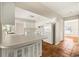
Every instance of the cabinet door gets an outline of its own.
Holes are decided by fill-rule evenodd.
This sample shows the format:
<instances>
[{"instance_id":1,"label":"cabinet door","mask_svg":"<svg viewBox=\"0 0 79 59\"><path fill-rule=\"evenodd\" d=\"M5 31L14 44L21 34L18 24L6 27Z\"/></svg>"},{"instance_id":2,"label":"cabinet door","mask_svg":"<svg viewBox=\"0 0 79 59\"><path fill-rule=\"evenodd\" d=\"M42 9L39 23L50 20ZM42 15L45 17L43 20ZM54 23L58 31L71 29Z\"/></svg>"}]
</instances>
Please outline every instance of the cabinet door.
<instances>
[{"instance_id":1,"label":"cabinet door","mask_svg":"<svg viewBox=\"0 0 79 59\"><path fill-rule=\"evenodd\" d=\"M41 44L39 42L37 48L38 56L40 56L41 52L41 45L40 47Z\"/></svg>"},{"instance_id":2,"label":"cabinet door","mask_svg":"<svg viewBox=\"0 0 79 59\"><path fill-rule=\"evenodd\" d=\"M24 51L24 56L27 57L28 57L28 48L29 47L25 46Z\"/></svg>"},{"instance_id":3,"label":"cabinet door","mask_svg":"<svg viewBox=\"0 0 79 59\"><path fill-rule=\"evenodd\" d=\"M38 44L37 42L37 53L38 57L41 56L42 56L42 44L41 40Z\"/></svg>"},{"instance_id":4,"label":"cabinet door","mask_svg":"<svg viewBox=\"0 0 79 59\"><path fill-rule=\"evenodd\" d=\"M6 48L2 48L2 57L7 57L8 55L8 49Z\"/></svg>"},{"instance_id":5,"label":"cabinet door","mask_svg":"<svg viewBox=\"0 0 79 59\"><path fill-rule=\"evenodd\" d=\"M35 43L33 48L34 52L33 50L34 57L37 57L37 43Z\"/></svg>"},{"instance_id":6,"label":"cabinet door","mask_svg":"<svg viewBox=\"0 0 79 59\"><path fill-rule=\"evenodd\" d=\"M40 56L42 56L42 39L40 42Z\"/></svg>"},{"instance_id":7,"label":"cabinet door","mask_svg":"<svg viewBox=\"0 0 79 59\"><path fill-rule=\"evenodd\" d=\"M20 48L16 50L16 56L18 57L22 57L22 49Z\"/></svg>"},{"instance_id":8,"label":"cabinet door","mask_svg":"<svg viewBox=\"0 0 79 59\"><path fill-rule=\"evenodd\" d=\"M14 49L9 48L8 51L8 57L14 57Z\"/></svg>"},{"instance_id":9,"label":"cabinet door","mask_svg":"<svg viewBox=\"0 0 79 59\"><path fill-rule=\"evenodd\" d=\"M28 57L33 57L33 45L29 45L28 48Z\"/></svg>"},{"instance_id":10,"label":"cabinet door","mask_svg":"<svg viewBox=\"0 0 79 59\"><path fill-rule=\"evenodd\" d=\"M15 4L12 2L1 2L0 7L1 5L0 10L0 15L1 13L0 18L1 16L0 20L1 18L1 23L3 24L7 24L14 25L15 23Z\"/></svg>"},{"instance_id":11,"label":"cabinet door","mask_svg":"<svg viewBox=\"0 0 79 59\"><path fill-rule=\"evenodd\" d=\"M2 57L14 57L14 49L8 48L3 48L2 51Z\"/></svg>"}]
</instances>

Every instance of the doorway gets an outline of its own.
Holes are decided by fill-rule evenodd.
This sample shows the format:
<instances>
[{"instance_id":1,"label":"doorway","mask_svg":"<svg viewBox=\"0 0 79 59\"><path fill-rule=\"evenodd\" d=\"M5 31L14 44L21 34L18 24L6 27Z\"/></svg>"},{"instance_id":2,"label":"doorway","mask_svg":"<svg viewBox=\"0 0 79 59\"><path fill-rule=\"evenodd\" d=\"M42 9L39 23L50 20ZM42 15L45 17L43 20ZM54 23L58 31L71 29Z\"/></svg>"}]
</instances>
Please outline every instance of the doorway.
<instances>
[{"instance_id":1,"label":"doorway","mask_svg":"<svg viewBox=\"0 0 79 59\"><path fill-rule=\"evenodd\" d=\"M53 37L52 35L53 39L53 45L55 45L56 41L56 26L55 22L52 26L53 30L52 28L53 32L52 30L53 34Z\"/></svg>"},{"instance_id":2,"label":"doorway","mask_svg":"<svg viewBox=\"0 0 79 59\"><path fill-rule=\"evenodd\" d=\"M73 43L78 43L79 42L78 29L78 19L71 19L73 20L68 20L64 21L64 40L69 41L69 44ZM68 43L68 42L67 41L67 43ZM72 45L73 45L74 44L72 44Z\"/></svg>"}]
</instances>

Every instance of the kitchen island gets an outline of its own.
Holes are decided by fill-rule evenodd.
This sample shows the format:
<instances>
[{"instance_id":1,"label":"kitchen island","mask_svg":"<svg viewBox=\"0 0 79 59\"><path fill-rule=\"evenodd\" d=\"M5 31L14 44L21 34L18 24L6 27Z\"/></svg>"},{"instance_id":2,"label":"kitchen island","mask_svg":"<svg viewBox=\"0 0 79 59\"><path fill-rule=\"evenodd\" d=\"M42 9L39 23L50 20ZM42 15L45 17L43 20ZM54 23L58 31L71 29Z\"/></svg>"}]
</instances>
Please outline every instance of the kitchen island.
<instances>
[{"instance_id":1,"label":"kitchen island","mask_svg":"<svg viewBox=\"0 0 79 59\"><path fill-rule=\"evenodd\" d=\"M29 37L22 35L10 35L6 38L7 39L3 41L0 45L0 56L3 57L38 57L42 56L42 42L41 38L35 37Z\"/></svg>"}]
</instances>

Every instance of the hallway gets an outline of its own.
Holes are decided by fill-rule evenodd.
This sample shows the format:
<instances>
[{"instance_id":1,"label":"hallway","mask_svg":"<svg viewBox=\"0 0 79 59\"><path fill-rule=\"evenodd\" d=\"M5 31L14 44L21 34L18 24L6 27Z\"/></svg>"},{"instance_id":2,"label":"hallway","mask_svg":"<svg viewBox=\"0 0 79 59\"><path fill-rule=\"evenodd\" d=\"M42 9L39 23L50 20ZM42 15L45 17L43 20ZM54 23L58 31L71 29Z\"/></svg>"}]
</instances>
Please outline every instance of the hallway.
<instances>
[{"instance_id":1,"label":"hallway","mask_svg":"<svg viewBox=\"0 0 79 59\"><path fill-rule=\"evenodd\" d=\"M52 45L48 43L44 42L43 43L43 49L42 56L45 57L68 57L75 56L79 56L79 44L77 40L79 39L79 37L65 37L64 41L63 41L57 45Z\"/></svg>"}]
</instances>

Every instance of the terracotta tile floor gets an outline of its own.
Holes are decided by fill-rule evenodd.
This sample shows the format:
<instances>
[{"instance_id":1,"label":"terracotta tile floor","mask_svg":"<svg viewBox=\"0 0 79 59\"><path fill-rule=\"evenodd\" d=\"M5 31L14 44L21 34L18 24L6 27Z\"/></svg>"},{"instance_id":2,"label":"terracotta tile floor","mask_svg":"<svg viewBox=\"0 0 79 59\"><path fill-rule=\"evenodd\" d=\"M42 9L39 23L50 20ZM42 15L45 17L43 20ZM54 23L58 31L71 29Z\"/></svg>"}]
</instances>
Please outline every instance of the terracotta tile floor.
<instances>
[{"instance_id":1,"label":"terracotta tile floor","mask_svg":"<svg viewBox=\"0 0 79 59\"><path fill-rule=\"evenodd\" d=\"M43 48L42 46L43 52L42 53L42 57L68 57L75 56L79 56L79 42L78 41L79 37L65 37L65 39L57 45L53 45L46 42L43 42Z\"/></svg>"}]
</instances>

